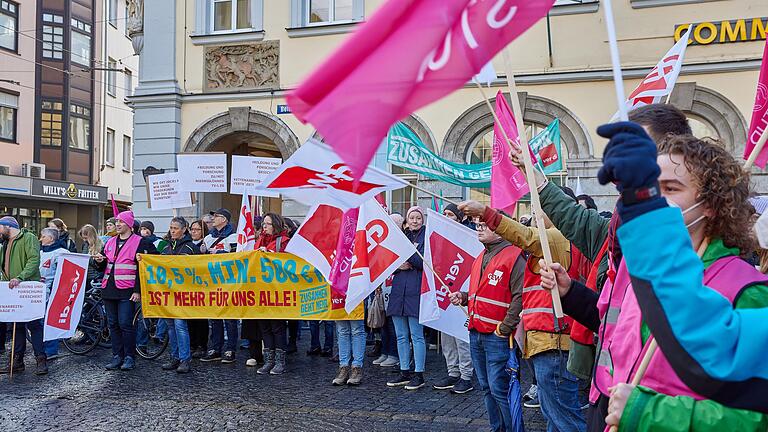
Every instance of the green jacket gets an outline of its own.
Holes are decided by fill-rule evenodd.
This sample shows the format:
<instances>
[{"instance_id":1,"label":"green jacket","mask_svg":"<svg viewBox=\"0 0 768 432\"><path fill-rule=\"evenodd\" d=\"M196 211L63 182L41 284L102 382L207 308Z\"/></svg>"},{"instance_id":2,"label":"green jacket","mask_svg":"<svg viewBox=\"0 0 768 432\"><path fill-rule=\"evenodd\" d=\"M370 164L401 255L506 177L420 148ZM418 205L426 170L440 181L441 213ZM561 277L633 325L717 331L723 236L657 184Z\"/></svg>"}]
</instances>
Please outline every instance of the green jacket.
<instances>
[{"instance_id":1,"label":"green jacket","mask_svg":"<svg viewBox=\"0 0 768 432\"><path fill-rule=\"evenodd\" d=\"M698 401L688 396L670 396L657 393L648 388L638 386L633 392L627 402L621 420L620 431L738 431L768 431L768 416L757 412L729 408L711 400ZM768 287L764 285L755 285L746 289L739 297L735 305L735 309L749 309L768 307ZM713 239L703 255L702 259L705 269L721 257L739 255L739 250L735 248L727 248L720 239ZM645 323L641 331L644 343L651 334Z\"/></svg>"},{"instance_id":2,"label":"green jacket","mask_svg":"<svg viewBox=\"0 0 768 432\"><path fill-rule=\"evenodd\" d=\"M0 280L4 281L8 281L15 278L24 281L40 281L41 278L39 270L40 262L40 244L36 236L25 229L22 229L11 245L9 274L5 274L5 260L6 252L5 247L0 247Z\"/></svg>"}]
</instances>

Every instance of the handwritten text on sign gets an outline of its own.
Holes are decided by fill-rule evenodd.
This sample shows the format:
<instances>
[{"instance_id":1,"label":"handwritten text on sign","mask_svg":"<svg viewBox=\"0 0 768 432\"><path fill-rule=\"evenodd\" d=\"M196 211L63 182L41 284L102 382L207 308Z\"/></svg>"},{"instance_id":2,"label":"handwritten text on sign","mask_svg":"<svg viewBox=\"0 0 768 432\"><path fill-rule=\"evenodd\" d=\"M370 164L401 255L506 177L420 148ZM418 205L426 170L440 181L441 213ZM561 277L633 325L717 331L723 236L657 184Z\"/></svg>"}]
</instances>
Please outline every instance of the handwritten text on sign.
<instances>
[{"instance_id":1,"label":"handwritten text on sign","mask_svg":"<svg viewBox=\"0 0 768 432\"><path fill-rule=\"evenodd\" d=\"M181 180L178 172L172 173L168 173L150 176L148 178L148 185L150 202L152 210L165 210L177 208L192 207L191 197L190 193L183 190L180 186Z\"/></svg>"},{"instance_id":2,"label":"handwritten text on sign","mask_svg":"<svg viewBox=\"0 0 768 432\"><path fill-rule=\"evenodd\" d=\"M254 251L230 254L175 257L151 255L143 255L140 264L141 275L142 305L145 316L171 318L217 318L236 319L241 318L341 320L363 318L363 311L361 306L348 316L344 310L344 298L336 296L320 272L301 258L291 254Z\"/></svg>"}]
</instances>

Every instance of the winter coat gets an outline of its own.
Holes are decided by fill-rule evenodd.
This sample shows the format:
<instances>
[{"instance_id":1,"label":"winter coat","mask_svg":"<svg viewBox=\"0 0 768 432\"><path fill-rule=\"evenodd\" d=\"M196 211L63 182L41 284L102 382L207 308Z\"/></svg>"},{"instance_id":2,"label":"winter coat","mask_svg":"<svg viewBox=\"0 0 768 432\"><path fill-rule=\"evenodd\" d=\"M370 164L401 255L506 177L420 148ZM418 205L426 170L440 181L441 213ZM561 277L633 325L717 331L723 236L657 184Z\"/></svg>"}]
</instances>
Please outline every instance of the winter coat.
<instances>
[{"instance_id":1,"label":"winter coat","mask_svg":"<svg viewBox=\"0 0 768 432\"><path fill-rule=\"evenodd\" d=\"M199 253L199 248L195 246L191 237L189 234L185 234L181 239L177 240L170 239L165 249L160 253L163 255L193 255Z\"/></svg>"},{"instance_id":2,"label":"winter coat","mask_svg":"<svg viewBox=\"0 0 768 432\"><path fill-rule=\"evenodd\" d=\"M275 235L269 235L262 231L261 235L256 240L255 247L253 248L257 250L262 247L266 248L270 252L284 252L288 242L290 239L288 235L288 231L287 230ZM280 244L279 251L277 243L280 237Z\"/></svg>"},{"instance_id":3,"label":"winter coat","mask_svg":"<svg viewBox=\"0 0 768 432\"><path fill-rule=\"evenodd\" d=\"M59 232L59 236L58 243L60 247L65 249L73 253L77 253L77 248L75 243L69 236L69 232L65 231L63 232Z\"/></svg>"},{"instance_id":4,"label":"winter coat","mask_svg":"<svg viewBox=\"0 0 768 432\"><path fill-rule=\"evenodd\" d=\"M415 254L406 261L413 267L407 270L395 270L392 288L387 309L387 316L395 316L418 317L420 300L423 263L420 254L424 254L425 231L425 227L423 226L417 231L406 230L406 235L410 241L414 244L419 254Z\"/></svg>"},{"instance_id":5,"label":"winter coat","mask_svg":"<svg viewBox=\"0 0 768 432\"><path fill-rule=\"evenodd\" d=\"M237 237L238 237L231 224L228 224L220 231L214 228L209 233L203 240L205 244L208 253L222 253L235 252L237 245Z\"/></svg>"},{"instance_id":6,"label":"winter coat","mask_svg":"<svg viewBox=\"0 0 768 432\"><path fill-rule=\"evenodd\" d=\"M24 281L40 281L40 275L39 267L40 263L40 245L37 236L23 228L15 238L10 246L10 256L9 271L6 272L6 250L10 241L5 243L4 247L0 249L0 280L4 281L8 281L15 278Z\"/></svg>"},{"instance_id":7,"label":"winter coat","mask_svg":"<svg viewBox=\"0 0 768 432\"><path fill-rule=\"evenodd\" d=\"M100 281L103 279L103 271L99 271L99 264L92 258L91 258L88 265L87 280L87 288L91 288L90 287L91 282L95 280ZM81 249L81 253L90 255L90 250L89 252L90 244L85 240Z\"/></svg>"},{"instance_id":8,"label":"winter coat","mask_svg":"<svg viewBox=\"0 0 768 432\"><path fill-rule=\"evenodd\" d=\"M40 269L41 281L46 284L46 292L48 297L50 295L55 277L57 266L57 260L60 255L68 252L65 248L59 247L61 246L57 241L51 245L45 246L41 246L41 254Z\"/></svg>"}]
</instances>

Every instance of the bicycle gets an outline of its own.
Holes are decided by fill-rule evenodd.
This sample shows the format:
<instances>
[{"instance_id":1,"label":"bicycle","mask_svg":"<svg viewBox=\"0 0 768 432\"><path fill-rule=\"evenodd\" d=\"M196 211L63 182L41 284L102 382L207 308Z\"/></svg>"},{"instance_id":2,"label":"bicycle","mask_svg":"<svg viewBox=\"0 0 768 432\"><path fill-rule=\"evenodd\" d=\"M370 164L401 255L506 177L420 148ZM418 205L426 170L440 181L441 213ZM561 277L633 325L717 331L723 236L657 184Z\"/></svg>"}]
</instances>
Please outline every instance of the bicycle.
<instances>
[{"instance_id":1,"label":"bicycle","mask_svg":"<svg viewBox=\"0 0 768 432\"><path fill-rule=\"evenodd\" d=\"M101 298L100 285L97 281L93 281L90 288L86 291L80 320L73 336L62 341L66 349L76 355L84 355L91 351L98 345L102 344L102 341L110 347L109 338L109 330L103 302Z\"/></svg>"},{"instance_id":2,"label":"bicycle","mask_svg":"<svg viewBox=\"0 0 768 432\"><path fill-rule=\"evenodd\" d=\"M142 312L141 305L139 304L135 313L133 322L137 329L137 340L136 351L138 355L145 359L151 360L160 356L165 350L168 344L168 337L167 328L163 333L162 329L164 322L158 318L144 318ZM140 340L146 336L146 343ZM158 336L159 332L163 335Z\"/></svg>"}]
</instances>

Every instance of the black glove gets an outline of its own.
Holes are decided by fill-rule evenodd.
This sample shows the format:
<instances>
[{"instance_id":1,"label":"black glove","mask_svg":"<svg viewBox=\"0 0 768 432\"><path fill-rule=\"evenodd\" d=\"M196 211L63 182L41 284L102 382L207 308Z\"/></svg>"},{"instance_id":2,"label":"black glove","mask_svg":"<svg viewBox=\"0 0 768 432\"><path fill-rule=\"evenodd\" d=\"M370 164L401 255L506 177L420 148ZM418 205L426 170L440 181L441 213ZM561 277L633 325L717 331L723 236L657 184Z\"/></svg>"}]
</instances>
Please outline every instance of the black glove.
<instances>
[{"instance_id":1,"label":"black glove","mask_svg":"<svg viewBox=\"0 0 768 432\"><path fill-rule=\"evenodd\" d=\"M617 205L622 221L627 222L633 218L652 210L666 206L666 201L661 197L658 182L660 169L656 161L657 157L657 150L656 145L641 126L632 122L619 122L600 126L597 130L597 134L610 140L604 151L603 160L603 165L598 172L598 181L604 185L610 182L615 182L617 189L622 195Z\"/></svg>"}]
</instances>

